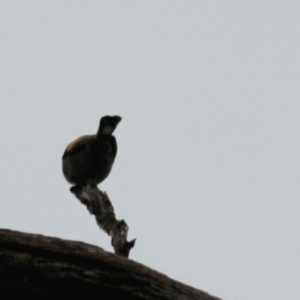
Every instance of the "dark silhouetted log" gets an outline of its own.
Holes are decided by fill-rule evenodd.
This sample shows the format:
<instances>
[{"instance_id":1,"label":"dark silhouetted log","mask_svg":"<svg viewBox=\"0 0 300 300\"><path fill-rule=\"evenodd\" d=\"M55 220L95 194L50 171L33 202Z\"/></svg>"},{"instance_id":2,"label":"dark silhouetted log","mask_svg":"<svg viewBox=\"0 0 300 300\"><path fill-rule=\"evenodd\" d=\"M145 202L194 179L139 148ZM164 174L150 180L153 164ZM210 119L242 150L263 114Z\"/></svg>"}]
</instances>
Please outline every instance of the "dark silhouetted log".
<instances>
[{"instance_id":1,"label":"dark silhouetted log","mask_svg":"<svg viewBox=\"0 0 300 300\"><path fill-rule=\"evenodd\" d=\"M220 299L171 279L141 264L105 251L98 247L80 242L69 241L56 238L1 229L0 234L0 299L22 299L27 296L37 296L41 297L50 295L57 297L64 296L73 297L82 296L86 299L97 298L102 299L156 299L166 299L173 300L179 299L220 300Z\"/></svg>"}]
</instances>

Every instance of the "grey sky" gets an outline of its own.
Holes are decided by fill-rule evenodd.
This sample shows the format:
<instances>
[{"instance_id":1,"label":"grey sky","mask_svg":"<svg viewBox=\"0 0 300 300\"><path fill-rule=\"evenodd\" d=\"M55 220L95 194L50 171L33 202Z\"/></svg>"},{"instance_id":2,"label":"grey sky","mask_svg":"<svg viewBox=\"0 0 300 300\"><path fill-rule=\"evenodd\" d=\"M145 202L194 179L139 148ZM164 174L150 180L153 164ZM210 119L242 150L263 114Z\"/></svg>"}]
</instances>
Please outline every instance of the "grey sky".
<instances>
[{"instance_id":1,"label":"grey sky","mask_svg":"<svg viewBox=\"0 0 300 300\"><path fill-rule=\"evenodd\" d=\"M123 118L116 131L119 150L111 176L98 187L108 192L119 218L124 218L130 226L130 238L137 237L137 243L131 254L131 258L178 280L228 300L299 299L300 265L299 143L300 111L299 91L300 5L297 1L52 1L0 1L0 80L1 171L1 196L0 227L82 241L97 245L111 252L109 237L98 229L93 218L69 192L69 186L61 173L61 156L67 144L80 135L95 133L100 117L106 114L120 114Z\"/></svg>"}]
</instances>

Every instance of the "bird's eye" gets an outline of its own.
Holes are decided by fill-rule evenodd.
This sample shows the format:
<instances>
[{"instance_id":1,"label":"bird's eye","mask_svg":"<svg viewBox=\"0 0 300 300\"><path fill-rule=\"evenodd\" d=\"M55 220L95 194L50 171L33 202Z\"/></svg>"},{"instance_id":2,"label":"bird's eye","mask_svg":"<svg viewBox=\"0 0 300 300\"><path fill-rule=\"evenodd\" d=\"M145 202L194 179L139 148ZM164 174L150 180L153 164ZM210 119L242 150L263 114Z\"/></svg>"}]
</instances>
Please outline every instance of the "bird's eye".
<instances>
[{"instance_id":1,"label":"bird's eye","mask_svg":"<svg viewBox=\"0 0 300 300\"><path fill-rule=\"evenodd\" d=\"M114 129L112 126L106 125L104 128L103 132L106 136L107 135L113 134L112 133Z\"/></svg>"}]
</instances>

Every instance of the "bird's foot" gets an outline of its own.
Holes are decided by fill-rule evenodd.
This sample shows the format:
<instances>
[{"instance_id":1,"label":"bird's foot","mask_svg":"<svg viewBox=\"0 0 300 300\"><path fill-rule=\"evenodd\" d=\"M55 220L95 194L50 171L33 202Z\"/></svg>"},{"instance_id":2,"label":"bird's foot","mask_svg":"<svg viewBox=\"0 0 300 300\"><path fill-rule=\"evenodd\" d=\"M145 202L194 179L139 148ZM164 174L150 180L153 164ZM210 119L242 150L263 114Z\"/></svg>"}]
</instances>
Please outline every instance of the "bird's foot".
<instances>
[{"instance_id":1,"label":"bird's foot","mask_svg":"<svg viewBox=\"0 0 300 300\"><path fill-rule=\"evenodd\" d=\"M76 185L75 185L70 188L70 192L74 194L78 193L83 187L83 186L78 184Z\"/></svg>"}]
</instances>

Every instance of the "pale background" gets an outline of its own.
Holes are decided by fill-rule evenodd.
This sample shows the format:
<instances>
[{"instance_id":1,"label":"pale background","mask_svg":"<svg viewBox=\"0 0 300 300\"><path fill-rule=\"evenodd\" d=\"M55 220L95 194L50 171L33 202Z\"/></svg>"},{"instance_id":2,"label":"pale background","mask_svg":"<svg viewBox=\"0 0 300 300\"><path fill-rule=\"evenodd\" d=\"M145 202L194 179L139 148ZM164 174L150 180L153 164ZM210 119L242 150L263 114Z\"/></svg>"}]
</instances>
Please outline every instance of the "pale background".
<instances>
[{"instance_id":1,"label":"pale background","mask_svg":"<svg viewBox=\"0 0 300 300\"><path fill-rule=\"evenodd\" d=\"M110 238L98 229L94 219L69 191L69 186L61 173L61 156L67 144L80 135L96 133L100 117L106 114L120 114L123 118L116 131L119 150L112 173L100 188L107 191L113 202L118 218L124 218L130 226L129 239L137 237L137 243L131 254L131 258L180 281L228 300L265 300L300 299L300 243L299 226L300 162L299 158L300 72L300 2L294 1L55 1L4 1L0 2L0 64L1 188L0 227L87 242L111 251Z\"/></svg>"}]
</instances>

